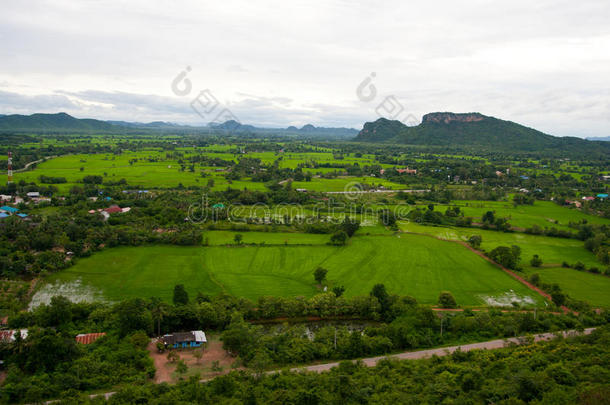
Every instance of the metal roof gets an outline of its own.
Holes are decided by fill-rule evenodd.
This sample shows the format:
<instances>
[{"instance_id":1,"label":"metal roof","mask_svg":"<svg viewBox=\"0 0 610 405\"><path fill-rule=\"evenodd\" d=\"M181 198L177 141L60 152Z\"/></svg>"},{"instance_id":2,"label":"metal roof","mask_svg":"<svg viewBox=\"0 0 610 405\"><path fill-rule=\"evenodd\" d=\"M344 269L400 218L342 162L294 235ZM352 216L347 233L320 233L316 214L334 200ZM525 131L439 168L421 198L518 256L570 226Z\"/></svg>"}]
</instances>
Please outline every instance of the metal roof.
<instances>
[{"instance_id":1,"label":"metal roof","mask_svg":"<svg viewBox=\"0 0 610 405\"><path fill-rule=\"evenodd\" d=\"M164 335L162 338L163 343L167 345L172 345L176 343L187 342L191 342L206 343L207 339L204 332L200 330L196 331L184 332L179 332L172 334Z\"/></svg>"},{"instance_id":2,"label":"metal roof","mask_svg":"<svg viewBox=\"0 0 610 405\"><path fill-rule=\"evenodd\" d=\"M19 331L23 339L27 338L28 334L28 330L26 329L23 329L19 330L6 330L0 331L0 341L7 343L10 343L15 341L15 336Z\"/></svg>"},{"instance_id":3,"label":"metal roof","mask_svg":"<svg viewBox=\"0 0 610 405\"><path fill-rule=\"evenodd\" d=\"M100 338L106 335L106 334L107 333L104 332L100 333L95 333L81 334L77 335L75 339L78 343L85 344L90 344L94 342Z\"/></svg>"}]
</instances>

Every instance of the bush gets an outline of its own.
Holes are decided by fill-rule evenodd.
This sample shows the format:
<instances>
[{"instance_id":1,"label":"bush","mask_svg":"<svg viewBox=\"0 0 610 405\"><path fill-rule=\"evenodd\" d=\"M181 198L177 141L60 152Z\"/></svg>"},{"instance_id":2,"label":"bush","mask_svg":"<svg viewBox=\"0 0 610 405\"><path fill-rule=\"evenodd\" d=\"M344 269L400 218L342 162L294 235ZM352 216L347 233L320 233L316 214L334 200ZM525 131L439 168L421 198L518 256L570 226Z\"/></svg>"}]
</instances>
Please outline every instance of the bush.
<instances>
[{"instance_id":1,"label":"bush","mask_svg":"<svg viewBox=\"0 0 610 405\"><path fill-rule=\"evenodd\" d=\"M444 291L440 293L438 303L441 308L446 308L450 309L453 308L457 308L457 303L451 292L447 291Z\"/></svg>"},{"instance_id":2,"label":"bush","mask_svg":"<svg viewBox=\"0 0 610 405\"><path fill-rule=\"evenodd\" d=\"M530 261L531 266L534 267L539 267L541 266L543 262L541 258L536 254L535 254Z\"/></svg>"},{"instance_id":3,"label":"bush","mask_svg":"<svg viewBox=\"0 0 610 405\"><path fill-rule=\"evenodd\" d=\"M472 247L476 249L478 249L480 246L482 242L482 236L480 235L472 235L468 240L468 244Z\"/></svg>"}]
</instances>

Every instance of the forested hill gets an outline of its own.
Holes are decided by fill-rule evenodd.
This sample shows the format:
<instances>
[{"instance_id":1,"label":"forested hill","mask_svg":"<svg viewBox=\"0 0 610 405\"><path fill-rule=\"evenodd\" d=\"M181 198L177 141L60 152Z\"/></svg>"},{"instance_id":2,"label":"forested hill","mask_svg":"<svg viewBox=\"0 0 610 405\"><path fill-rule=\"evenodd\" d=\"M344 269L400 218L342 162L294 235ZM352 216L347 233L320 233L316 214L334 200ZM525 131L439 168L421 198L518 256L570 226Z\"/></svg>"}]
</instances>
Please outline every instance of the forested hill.
<instances>
[{"instance_id":1,"label":"forested hill","mask_svg":"<svg viewBox=\"0 0 610 405\"><path fill-rule=\"evenodd\" d=\"M525 126L509 121L502 120L477 113L466 113L462 114L437 112L424 115L422 123L416 126L408 127L401 122L381 118L373 122L367 122L354 140L364 142L381 142L401 144L478 149L497 150L508 152L539 152L547 150L580 153L594 152L599 153L610 153L610 143L594 142L574 137L555 137Z\"/></svg>"},{"instance_id":2,"label":"forested hill","mask_svg":"<svg viewBox=\"0 0 610 405\"><path fill-rule=\"evenodd\" d=\"M49 114L40 113L29 115L8 115L0 116L0 131L13 131L22 132L26 131L39 132L55 132L59 131L72 132L79 131L92 132L117 131L119 128L107 122L93 119L78 119L62 112L63 113Z\"/></svg>"},{"instance_id":3,"label":"forested hill","mask_svg":"<svg viewBox=\"0 0 610 405\"><path fill-rule=\"evenodd\" d=\"M0 133L75 133L79 132L90 133L141 133L148 134L152 133L161 134L207 134L244 136L277 137L295 137L325 139L351 139L359 132L352 128L316 127L308 123L300 128L292 126L285 128L267 128L244 124L231 120L221 123L209 123L198 126L184 125L168 122L157 121L148 123L120 121L105 121L93 119L79 119L62 112L54 114L46 114L40 113L29 115L0 115Z\"/></svg>"}]
</instances>

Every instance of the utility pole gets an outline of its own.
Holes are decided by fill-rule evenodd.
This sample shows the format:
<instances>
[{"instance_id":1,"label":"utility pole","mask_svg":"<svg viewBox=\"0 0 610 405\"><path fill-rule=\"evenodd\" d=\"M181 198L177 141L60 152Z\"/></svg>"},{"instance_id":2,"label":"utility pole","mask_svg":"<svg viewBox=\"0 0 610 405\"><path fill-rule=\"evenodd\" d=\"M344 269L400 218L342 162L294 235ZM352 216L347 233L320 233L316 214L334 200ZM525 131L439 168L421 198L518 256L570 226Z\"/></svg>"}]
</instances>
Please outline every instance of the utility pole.
<instances>
[{"instance_id":1,"label":"utility pole","mask_svg":"<svg viewBox=\"0 0 610 405\"><path fill-rule=\"evenodd\" d=\"M12 159L12 152L10 151L8 151L8 160L7 164L8 172L8 179L7 184L11 184L13 181Z\"/></svg>"},{"instance_id":2,"label":"utility pole","mask_svg":"<svg viewBox=\"0 0 610 405\"><path fill-rule=\"evenodd\" d=\"M337 331L336 326L335 324L334 331L334 348L336 352L337 346Z\"/></svg>"}]
</instances>

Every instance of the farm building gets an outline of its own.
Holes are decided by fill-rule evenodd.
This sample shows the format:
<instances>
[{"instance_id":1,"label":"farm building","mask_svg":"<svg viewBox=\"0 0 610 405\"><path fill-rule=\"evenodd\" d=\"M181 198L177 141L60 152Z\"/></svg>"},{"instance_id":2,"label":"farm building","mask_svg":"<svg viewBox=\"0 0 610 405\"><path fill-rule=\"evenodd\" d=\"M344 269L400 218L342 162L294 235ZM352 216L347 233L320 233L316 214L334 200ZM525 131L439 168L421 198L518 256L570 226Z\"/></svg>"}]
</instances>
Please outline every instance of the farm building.
<instances>
[{"instance_id":1,"label":"farm building","mask_svg":"<svg viewBox=\"0 0 610 405\"><path fill-rule=\"evenodd\" d=\"M28 334L28 330L26 329L23 329L19 330L4 330L0 331L0 342L6 343L10 343L14 342L16 337L17 333L21 333L20 334L23 339L27 338Z\"/></svg>"},{"instance_id":2,"label":"farm building","mask_svg":"<svg viewBox=\"0 0 610 405\"><path fill-rule=\"evenodd\" d=\"M17 213L20 210L18 209L13 207L7 206L4 206L0 207L0 212L4 212L10 215Z\"/></svg>"},{"instance_id":3,"label":"farm building","mask_svg":"<svg viewBox=\"0 0 610 405\"><path fill-rule=\"evenodd\" d=\"M204 332L200 330L197 331L181 332L165 335L162 337L162 341L166 347L173 348L199 347L208 341Z\"/></svg>"},{"instance_id":4,"label":"farm building","mask_svg":"<svg viewBox=\"0 0 610 405\"><path fill-rule=\"evenodd\" d=\"M123 211L122 210L118 205L111 205L111 206L103 210L109 214L115 213L119 213Z\"/></svg>"},{"instance_id":5,"label":"farm building","mask_svg":"<svg viewBox=\"0 0 610 405\"><path fill-rule=\"evenodd\" d=\"M89 333L87 334L80 334L75 337L75 339L78 343L85 344L90 344L94 342L100 338L106 335L106 333Z\"/></svg>"}]
</instances>

